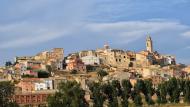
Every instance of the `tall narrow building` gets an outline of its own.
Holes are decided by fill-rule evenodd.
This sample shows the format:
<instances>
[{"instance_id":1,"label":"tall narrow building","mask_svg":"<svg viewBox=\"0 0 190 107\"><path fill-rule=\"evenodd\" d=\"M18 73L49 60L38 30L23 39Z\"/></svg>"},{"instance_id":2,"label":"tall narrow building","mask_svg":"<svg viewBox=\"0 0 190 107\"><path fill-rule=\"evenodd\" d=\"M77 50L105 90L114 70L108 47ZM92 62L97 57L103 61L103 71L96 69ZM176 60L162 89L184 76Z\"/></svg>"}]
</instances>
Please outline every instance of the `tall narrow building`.
<instances>
[{"instance_id":1,"label":"tall narrow building","mask_svg":"<svg viewBox=\"0 0 190 107\"><path fill-rule=\"evenodd\" d=\"M146 43L146 47L147 51L152 52L153 52L153 45L152 40L150 36L147 36Z\"/></svg>"}]
</instances>

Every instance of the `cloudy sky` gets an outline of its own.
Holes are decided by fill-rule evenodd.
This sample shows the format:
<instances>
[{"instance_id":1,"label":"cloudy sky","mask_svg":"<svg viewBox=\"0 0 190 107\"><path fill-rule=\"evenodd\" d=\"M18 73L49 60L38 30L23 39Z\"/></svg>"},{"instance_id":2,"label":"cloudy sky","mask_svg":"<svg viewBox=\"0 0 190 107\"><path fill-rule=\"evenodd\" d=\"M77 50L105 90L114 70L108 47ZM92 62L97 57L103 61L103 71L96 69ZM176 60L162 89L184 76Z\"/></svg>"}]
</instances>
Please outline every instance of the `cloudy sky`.
<instances>
[{"instance_id":1,"label":"cloudy sky","mask_svg":"<svg viewBox=\"0 0 190 107\"><path fill-rule=\"evenodd\" d=\"M101 48L105 43L109 43L111 47L127 50L133 50L137 52L145 49L145 39L147 34L151 35L154 42L154 49L163 54L168 54L175 55L178 63L190 64L190 16L189 12L190 8L190 0L1 0L0 3L0 65L3 65L5 61L12 60L15 56L34 55L40 51L49 50L55 47L61 47L65 49L65 54L81 50Z\"/></svg>"}]
</instances>

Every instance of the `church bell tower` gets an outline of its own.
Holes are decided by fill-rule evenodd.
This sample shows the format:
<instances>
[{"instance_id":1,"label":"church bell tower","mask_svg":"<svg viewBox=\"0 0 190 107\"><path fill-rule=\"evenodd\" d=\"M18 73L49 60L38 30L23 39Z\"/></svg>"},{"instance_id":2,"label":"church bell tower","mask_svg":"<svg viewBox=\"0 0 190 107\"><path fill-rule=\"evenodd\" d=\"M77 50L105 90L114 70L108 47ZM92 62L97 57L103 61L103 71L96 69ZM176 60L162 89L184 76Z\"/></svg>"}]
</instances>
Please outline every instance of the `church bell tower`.
<instances>
[{"instance_id":1,"label":"church bell tower","mask_svg":"<svg viewBox=\"0 0 190 107\"><path fill-rule=\"evenodd\" d=\"M147 36L146 43L146 47L147 51L151 52L152 54L153 50L153 45L152 40L150 36Z\"/></svg>"}]
</instances>

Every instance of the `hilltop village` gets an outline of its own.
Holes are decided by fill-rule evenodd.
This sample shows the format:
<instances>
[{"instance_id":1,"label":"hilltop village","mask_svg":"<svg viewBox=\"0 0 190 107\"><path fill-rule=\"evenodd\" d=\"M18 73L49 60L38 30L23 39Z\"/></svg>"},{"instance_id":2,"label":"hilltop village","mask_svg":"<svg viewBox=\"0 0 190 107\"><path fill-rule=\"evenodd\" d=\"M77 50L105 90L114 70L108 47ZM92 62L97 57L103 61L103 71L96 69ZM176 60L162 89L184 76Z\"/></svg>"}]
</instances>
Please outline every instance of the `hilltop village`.
<instances>
[{"instance_id":1,"label":"hilltop village","mask_svg":"<svg viewBox=\"0 0 190 107\"><path fill-rule=\"evenodd\" d=\"M175 56L169 55L164 55L154 50L153 41L150 36L147 36L146 41L146 49L139 52L120 50L122 49L113 49L107 44L102 47L95 50L85 50L78 52L69 54L68 57L64 55L64 48L55 48L50 51L41 52L33 56L16 56L14 62L6 62L5 66L0 68L0 81L12 81L16 87L15 91L14 100L20 105L32 105L47 104L46 100L49 95L54 94L58 90L58 86L60 82L67 81L77 81L82 89L85 90L85 98L88 102L91 100L90 96L90 92L87 83L91 82L95 82L100 80L97 71L102 70L107 71L108 75L102 77L101 80L105 82L116 80L122 81L124 78L130 80L131 84L134 85L138 79L151 79L154 86L156 86L162 82L167 81L172 77L181 78L189 78L190 67L182 64L177 64L176 61Z\"/></svg>"}]
</instances>

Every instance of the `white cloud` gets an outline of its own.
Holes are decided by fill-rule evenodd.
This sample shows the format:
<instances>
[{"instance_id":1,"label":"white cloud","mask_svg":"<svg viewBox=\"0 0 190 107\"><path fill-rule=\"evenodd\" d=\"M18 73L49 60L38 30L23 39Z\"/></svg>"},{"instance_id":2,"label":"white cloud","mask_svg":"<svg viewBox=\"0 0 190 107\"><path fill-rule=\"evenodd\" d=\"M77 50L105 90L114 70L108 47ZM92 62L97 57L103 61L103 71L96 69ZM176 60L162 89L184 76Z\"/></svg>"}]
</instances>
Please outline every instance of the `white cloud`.
<instances>
[{"instance_id":1,"label":"white cloud","mask_svg":"<svg viewBox=\"0 0 190 107\"><path fill-rule=\"evenodd\" d=\"M106 34L106 32L110 37L113 36L118 37L118 42L121 43L127 43L132 42L148 34L156 35L160 35L165 33L176 34L172 36L176 36L180 37L181 35L182 34L190 29L190 27L186 25L184 25L177 21L159 20L154 20L150 19L152 20L140 21L126 21L122 22L104 23L92 23L87 25L86 28L93 32L101 34Z\"/></svg>"},{"instance_id":2,"label":"white cloud","mask_svg":"<svg viewBox=\"0 0 190 107\"><path fill-rule=\"evenodd\" d=\"M106 35L106 36L111 38L113 37L118 38L113 42L126 44L127 43L132 42L146 35L147 34L158 35L162 33L169 32L175 33L175 35L187 35L188 33L184 33L190 28L186 25L184 25L177 21L171 21L163 19L152 19L141 21L127 21L105 22L101 23L86 21L84 21L89 19L88 15L92 12L97 11L96 9L92 11L93 7L98 2L94 1L85 0L84 2L78 1L74 2L68 1L57 0L53 2L50 0L39 0L35 1L30 1L20 2L9 8L6 14L10 17L16 18L24 16L24 20L20 21L17 20L10 23L11 24L7 23L3 25L0 25L0 48L23 47L23 46L34 45L52 40L69 34L71 35L74 33L82 38L84 33L89 33L86 35L92 34L96 36L102 36ZM105 10L105 6L102 6L101 10ZM27 16L31 16L33 18L25 18ZM118 5L124 5L119 2ZM109 5L115 5L115 1L114 3ZM104 3L107 5L107 2ZM187 0L182 0L185 1ZM112 8L111 11L112 13Z\"/></svg>"},{"instance_id":3,"label":"white cloud","mask_svg":"<svg viewBox=\"0 0 190 107\"><path fill-rule=\"evenodd\" d=\"M178 22L161 21L123 21L125 22L121 22L107 23L97 23L91 24L86 27L88 27L93 31L97 31L114 30L119 30L117 31L122 30L128 31L135 30L142 30L159 31L165 29L165 30L172 29L184 30L190 27L186 26L188 25L184 25Z\"/></svg>"},{"instance_id":4,"label":"white cloud","mask_svg":"<svg viewBox=\"0 0 190 107\"><path fill-rule=\"evenodd\" d=\"M87 0L85 0L82 4L79 0L75 2L69 1L56 0L52 2L51 0L37 0L32 2L28 1L22 2L17 3L13 6L7 9L6 17L7 16L9 16L8 19L11 18L11 21L3 24L0 24L0 48L6 48L25 47L35 45L55 39L69 34L75 32L74 30L77 30L77 27L81 25L81 20L89 14L86 13L88 13L90 6L92 2ZM20 18L22 19L20 20L16 20ZM73 7L78 7L76 8Z\"/></svg>"},{"instance_id":5,"label":"white cloud","mask_svg":"<svg viewBox=\"0 0 190 107\"><path fill-rule=\"evenodd\" d=\"M17 23L5 25L6 26L0 26L0 34L2 35L0 41L0 47L1 49L10 48L21 47L34 46L38 44L50 41L67 35L73 32L75 32L74 30L76 29L77 25L67 26L56 26L50 25L52 24L45 26L47 25L41 25L36 23L26 22L25 21L23 22Z\"/></svg>"},{"instance_id":6,"label":"white cloud","mask_svg":"<svg viewBox=\"0 0 190 107\"><path fill-rule=\"evenodd\" d=\"M187 31L183 33L182 36L187 37L189 38L190 36L190 31Z\"/></svg>"},{"instance_id":7,"label":"white cloud","mask_svg":"<svg viewBox=\"0 0 190 107\"><path fill-rule=\"evenodd\" d=\"M12 3L6 2L8 3L1 3L1 7L0 11L1 15L0 20L0 49L12 49L16 47L25 47L38 45L39 46L43 43L60 38L67 35L67 38L73 37L77 44L79 44L78 41L89 40L90 42L97 41L97 43L91 44L96 46L102 43L102 41L110 41L113 45L118 44L121 46L126 46L126 44L134 42L140 38L144 37L148 34L155 36L158 42L166 41L165 44L160 44L159 48L160 47L168 48L164 50L179 51L175 48L181 48L188 47L190 50L189 42L185 43L184 41L190 39L190 26L183 24L175 20L171 20L177 15L172 13L176 11L180 11L180 9L176 10L176 6L178 7L180 6L187 10L188 5L184 6L182 5L190 0L173 0L171 3L171 0L161 1L150 1L150 3L136 1L124 0L114 1L116 0L85 0L81 1L57 0L34 0L30 1L16 1ZM83 42L83 45L77 45L78 47L88 45L87 42ZM67 47L64 43L60 43L65 47ZM1 54L3 59L6 55ZM159 17L165 18L167 19L160 19ZM128 20L132 20L135 19L134 21L125 21ZM182 19L178 20L186 21ZM170 44L167 44L169 40ZM161 38L160 41L157 39ZM71 44L74 46L76 44ZM158 18L154 18L157 16Z\"/></svg>"},{"instance_id":8,"label":"white cloud","mask_svg":"<svg viewBox=\"0 0 190 107\"><path fill-rule=\"evenodd\" d=\"M77 24L73 24L69 26L48 26L42 25L37 27L35 23L29 23L25 22L18 24L13 24L5 26L0 26L0 32L6 32L10 34L7 38L5 36L5 40L1 42L0 48L20 47L25 46L34 45L52 40L66 35L71 35L76 34L76 36L81 36L82 39L85 31L89 34L93 34L95 36L106 36L112 38L118 38L114 41L115 43L126 44L132 42L148 34L155 35L160 35L160 36L165 33L170 34L176 37L176 36L181 38L181 37L189 35L190 33L189 31L190 27L186 25L184 25L177 21L157 20L146 20L144 21L133 21L113 22L104 23L78 22Z\"/></svg>"},{"instance_id":9,"label":"white cloud","mask_svg":"<svg viewBox=\"0 0 190 107\"><path fill-rule=\"evenodd\" d=\"M186 38L184 39L189 39L190 37L190 31L185 31L187 32L184 32L180 35ZM190 48L189 43L188 46L187 46L183 49L189 50Z\"/></svg>"},{"instance_id":10,"label":"white cloud","mask_svg":"<svg viewBox=\"0 0 190 107\"><path fill-rule=\"evenodd\" d=\"M15 38L9 41L5 42L3 42L0 46L0 48L6 48L21 47L30 46L45 42L61 37L65 35L66 34L68 33L66 32L44 32L46 33L35 36L25 36L24 38L24 36L17 38Z\"/></svg>"}]
</instances>

